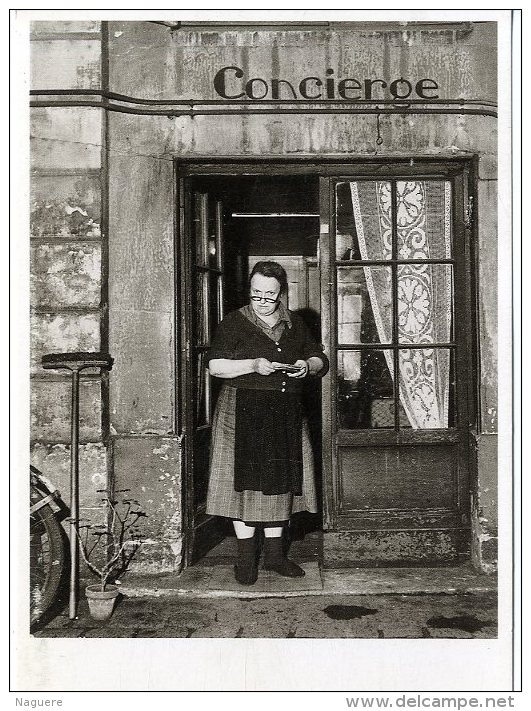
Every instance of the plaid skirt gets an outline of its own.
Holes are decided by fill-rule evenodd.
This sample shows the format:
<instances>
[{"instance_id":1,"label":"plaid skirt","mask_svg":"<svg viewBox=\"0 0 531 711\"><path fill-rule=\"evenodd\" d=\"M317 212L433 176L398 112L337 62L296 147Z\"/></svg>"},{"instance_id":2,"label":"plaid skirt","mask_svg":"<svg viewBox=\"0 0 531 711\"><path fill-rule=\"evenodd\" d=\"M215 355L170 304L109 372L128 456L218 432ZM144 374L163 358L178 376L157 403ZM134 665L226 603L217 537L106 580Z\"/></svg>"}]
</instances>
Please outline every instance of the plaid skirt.
<instances>
[{"instance_id":1,"label":"plaid skirt","mask_svg":"<svg viewBox=\"0 0 531 711\"><path fill-rule=\"evenodd\" d=\"M314 463L307 422L303 419L302 432L302 450L303 470L302 493L299 497L291 493L266 495L259 491L245 490L237 493L234 488L234 461L236 424L236 401L237 389L224 384L220 393L214 414L210 460L210 473L206 514L222 516L246 522L278 522L288 520L292 514L302 511L317 513L317 502L314 471Z\"/></svg>"}]
</instances>

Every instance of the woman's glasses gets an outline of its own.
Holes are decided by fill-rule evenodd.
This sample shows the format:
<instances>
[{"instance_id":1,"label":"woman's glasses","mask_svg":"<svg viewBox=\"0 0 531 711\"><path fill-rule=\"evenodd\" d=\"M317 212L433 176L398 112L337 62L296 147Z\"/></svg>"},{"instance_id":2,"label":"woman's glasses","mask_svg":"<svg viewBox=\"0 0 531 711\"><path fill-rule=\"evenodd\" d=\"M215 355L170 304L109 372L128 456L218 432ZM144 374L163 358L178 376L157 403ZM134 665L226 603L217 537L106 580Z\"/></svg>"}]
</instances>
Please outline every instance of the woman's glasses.
<instances>
[{"instance_id":1,"label":"woman's glasses","mask_svg":"<svg viewBox=\"0 0 531 711\"><path fill-rule=\"evenodd\" d=\"M263 297L254 295L250 297L251 300L256 302L275 303L278 301L279 297L273 298Z\"/></svg>"}]
</instances>

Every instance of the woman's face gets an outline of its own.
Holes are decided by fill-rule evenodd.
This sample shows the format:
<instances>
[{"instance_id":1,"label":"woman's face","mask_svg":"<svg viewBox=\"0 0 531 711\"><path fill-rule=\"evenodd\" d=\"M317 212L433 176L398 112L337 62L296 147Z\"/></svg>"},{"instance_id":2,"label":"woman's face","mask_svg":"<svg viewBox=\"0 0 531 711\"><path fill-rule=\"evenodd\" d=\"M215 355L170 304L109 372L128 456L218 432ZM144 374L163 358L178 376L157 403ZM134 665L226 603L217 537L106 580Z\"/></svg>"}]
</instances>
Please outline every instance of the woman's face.
<instances>
[{"instance_id":1,"label":"woman's face","mask_svg":"<svg viewBox=\"0 0 531 711\"><path fill-rule=\"evenodd\" d=\"M252 276L250 290L251 304L254 311L260 317L272 315L278 309L280 293L280 284L275 277L267 277L258 273ZM273 302L263 300L265 299L274 300Z\"/></svg>"}]
</instances>

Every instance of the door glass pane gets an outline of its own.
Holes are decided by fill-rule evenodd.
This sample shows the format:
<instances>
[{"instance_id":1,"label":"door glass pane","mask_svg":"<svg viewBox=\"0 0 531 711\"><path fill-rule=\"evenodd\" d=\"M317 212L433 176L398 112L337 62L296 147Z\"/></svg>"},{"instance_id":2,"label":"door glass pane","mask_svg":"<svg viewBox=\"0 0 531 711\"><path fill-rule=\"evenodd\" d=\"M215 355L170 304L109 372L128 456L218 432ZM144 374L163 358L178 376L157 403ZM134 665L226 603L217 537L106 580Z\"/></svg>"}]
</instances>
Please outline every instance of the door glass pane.
<instances>
[{"instance_id":1,"label":"door glass pane","mask_svg":"<svg viewBox=\"0 0 531 711\"><path fill-rule=\"evenodd\" d=\"M429 181L397 181L396 187L397 193L397 217L398 259L440 259L451 258L452 254L451 245L451 181L431 180Z\"/></svg>"},{"instance_id":2,"label":"door glass pane","mask_svg":"<svg viewBox=\"0 0 531 711\"><path fill-rule=\"evenodd\" d=\"M215 225L216 247L216 261L215 265L219 270L223 270L223 227L224 229L223 220L223 206L222 202L218 200L215 204L214 210L215 214Z\"/></svg>"},{"instance_id":3,"label":"door glass pane","mask_svg":"<svg viewBox=\"0 0 531 711\"><path fill-rule=\"evenodd\" d=\"M414 264L398 265L398 331L400 343L446 343L452 340L453 294L453 269L452 265Z\"/></svg>"},{"instance_id":4,"label":"door glass pane","mask_svg":"<svg viewBox=\"0 0 531 711\"><path fill-rule=\"evenodd\" d=\"M363 349L338 352L337 373L337 411L338 427L342 429L394 428L393 379L391 375L393 364L392 350Z\"/></svg>"},{"instance_id":5,"label":"door glass pane","mask_svg":"<svg viewBox=\"0 0 531 711\"><path fill-rule=\"evenodd\" d=\"M336 183L336 260L350 259L379 260L392 258L392 181L357 180ZM425 181L396 181L397 257L402 260L417 259L447 259L452 257L452 197L450 181L435 180Z\"/></svg>"},{"instance_id":6,"label":"door glass pane","mask_svg":"<svg viewBox=\"0 0 531 711\"><path fill-rule=\"evenodd\" d=\"M442 429L455 426L455 363L453 350L444 348L398 349L399 377L399 427L413 429ZM354 429L394 428L393 349L361 349L349 351L343 350L338 351L337 371L337 416L339 428Z\"/></svg>"},{"instance_id":7,"label":"door glass pane","mask_svg":"<svg viewBox=\"0 0 531 711\"><path fill-rule=\"evenodd\" d=\"M207 399L208 395L207 388L207 380L208 374L206 368L205 351L201 351L197 353L194 364L194 382L196 405L196 421L195 423L197 427L207 424L208 420L207 416L208 412Z\"/></svg>"},{"instance_id":8,"label":"door glass pane","mask_svg":"<svg viewBox=\"0 0 531 711\"><path fill-rule=\"evenodd\" d=\"M209 316L210 322L209 327L209 331L211 335L215 332L215 329L219 321L219 296L220 298L219 282L220 278L218 274L210 272L208 276L209 282Z\"/></svg>"},{"instance_id":9,"label":"door glass pane","mask_svg":"<svg viewBox=\"0 0 531 711\"><path fill-rule=\"evenodd\" d=\"M213 201L209 201L208 210L209 208L208 225L208 263L209 267L214 269L218 267L218 242L216 234L216 223L215 204Z\"/></svg>"},{"instance_id":10,"label":"door glass pane","mask_svg":"<svg viewBox=\"0 0 531 711\"><path fill-rule=\"evenodd\" d=\"M406 413L407 419L401 426L416 429L433 429L446 428L455 426L455 360L453 351L445 348L425 349L400 349L398 353L399 361L399 388L401 405Z\"/></svg>"},{"instance_id":11,"label":"door glass pane","mask_svg":"<svg viewBox=\"0 0 531 711\"><path fill-rule=\"evenodd\" d=\"M197 265L205 265L206 261L206 237L205 232L207 225L207 221L205 200L206 196L200 193L194 193L194 219L193 232L195 247L195 257Z\"/></svg>"},{"instance_id":12,"label":"door glass pane","mask_svg":"<svg viewBox=\"0 0 531 711\"><path fill-rule=\"evenodd\" d=\"M204 272L196 272L196 290L194 307L196 345L208 345L208 326L207 322L208 314L207 310L208 282L208 273Z\"/></svg>"},{"instance_id":13,"label":"door glass pane","mask_svg":"<svg viewBox=\"0 0 531 711\"><path fill-rule=\"evenodd\" d=\"M337 297L338 343L343 344L368 343L390 343L392 338L392 285L391 268L382 266L362 267L354 266L352 267L339 267L337 271Z\"/></svg>"},{"instance_id":14,"label":"door glass pane","mask_svg":"<svg viewBox=\"0 0 531 711\"><path fill-rule=\"evenodd\" d=\"M336 184L336 259L388 260L392 258L392 234L390 209L391 203L391 181L360 180L356 181L341 182Z\"/></svg>"}]
</instances>

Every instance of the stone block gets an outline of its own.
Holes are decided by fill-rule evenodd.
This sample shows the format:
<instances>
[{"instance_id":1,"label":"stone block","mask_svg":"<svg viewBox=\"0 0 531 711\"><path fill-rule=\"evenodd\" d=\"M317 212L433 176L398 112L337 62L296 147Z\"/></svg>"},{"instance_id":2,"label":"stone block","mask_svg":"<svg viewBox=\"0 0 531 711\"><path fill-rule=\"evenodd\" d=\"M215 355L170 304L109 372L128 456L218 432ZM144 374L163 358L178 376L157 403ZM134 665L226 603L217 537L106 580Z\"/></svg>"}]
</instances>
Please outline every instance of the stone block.
<instances>
[{"instance_id":1,"label":"stone block","mask_svg":"<svg viewBox=\"0 0 531 711\"><path fill-rule=\"evenodd\" d=\"M173 367L174 331L174 303L175 285L173 247L173 175L171 162L143 157L117 156L111 165L110 184L109 295L110 349L115 359L115 366L111 374L111 423L117 433L153 433L164 434L172 432L174 379Z\"/></svg>"},{"instance_id":2,"label":"stone block","mask_svg":"<svg viewBox=\"0 0 531 711\"><path fill-rule=\"evenodd\" d=\"M89 107L49 107L45 108L31 108L30 116L31 154L31 168L44 170L93 169L101 167L102 132L102 109Z\"/></svg>"},{"instance_id":3,"label":"stone block","mask_svg":"<svg viewBox=\"0 0 531 711\"><path fill-rule=\"evenodd\" d=\"M110 167L109 226L109 296L111 309L149 311L155 313L172 311L174 300L174 266L173 223L175 210L173 192L173 167L171 161L159 160L143 157L129 157L115 156ZM151 123L146 123L142 133L151 132Z\"/></svg>"},{"instance_id":4,"label":"stone block","mask_svg":"<svg viewBox=\"0 0 531 711\"><path fill-rule=\"evenodd\" d=\"M101 237L100 214L92 216L84 206L79 204L74 200L59 201L51 199L32 202L30 215L31 235L40 237L46 235L72 237Z\"/></svg>"},{"instance_id":5,"label":"stone block","mask_svg":"<svg viewBox=\"0 0 531 711\"><path fill-rule=\"evenodd\" d=\"M380 117L380 132L383 142L377 152L383 154L387 152L439 154L443 150L450 158L453 154L464 153L478 153L482 155L496 155L496 120L490 117L451 115L429 115L406 114L402 115L384 115ZM377 134L377 116L370 116L365 119L372 127L372 138L373 150L377 148L375 142Z\"/></svg>"},{"instance_id":6,"label":"stone block","mask_svg":"<svg viewBox=\"0 0 531 711\"><path fill-rule=\"evenodd\" d=\"M193 119L183 118L176 120L174 138L176 151L188 154L211 155L261 155L269 153L281 155L288 154L307 154L313 152L323 152L340 153L344 150L361 153L370 148L369 142L372 136L371 128L363 117L357 116L348 117L348 123L341 116L327 117L309 117L292 115L275 117L273 121L270 116L234 116L227 120L226 125L220 130L218 117L198 116ZM343 131L345 122L349 126Z\"/></svg>"},{"instance_id":7,"label":"stone block","mask_svg":"<svg viewBox=\"0 0 531 711\"><path fill-rule=\"evenodd\" d=\"M99 320L99 313L47 313L43 314L35 313L31 317L31 368L33 373L43 372L40 363L42 355L49 353L59 353L81 351L98 351L100 347Z\"/></svg>"},{"instance_id":8,"label":"stone block","mask_svg":"<svg viewBox=\"0 0 531 711\"><path fill-rule=\"evenodd\" d=\"M472 562L476 568L488 573L495 572L497 565L498 511L497 491L498 467L497 435L491 434L484 434L479 437L477 443L477 487L473 493L472 500L471 531L471 544Z\"/></svg>"},{"instance_id":9,"label":"stone block","mask_svg":"<svg viewBox=\"0 0 531 711\"><path fill-rule=\"evenodd\" d=\"M481 514L475 505L472 514L471 560L475 568L485 573L494 573L497 569L497 530L486 530Z\"/></svg>"},{"instance_id":10,"label":"stone block","mask_svg":"<svg viewBox=\"0 0 531 711\"><path fill-rule=\"evenodd\" d=\"M378 128L376 115L354 115L286 116L234 116L227 119L221 130L219 117L198 116L193 119L186 117L178 117L167 127L173 131L173 152L177 154L218 155L273 155L326 153L332 155L372 156L376 154L403 155L449 156L478 153L481 157L483 173L491 177L496 172L496 142L495 119L487 117L429 115L381 115L380 120L380 135L384 143L377 147ZM128 150L148 150L154 155L164 155L168 145L166 135L154 145L154 136L145 136L142 131L134 132L130 131L126 134Z\"/></svg>"},{"instance_id":11,"label":"stone block","mask_svg":"<svg viewBox=\"0 0 531 711\"><path fill-rule=\"evenodd\" d=\"M37 204L47 205L64 203L72 208L86 212L91 219L99 224L101 220L101 188L99 170L82 172L76 175L62 175L56 171L51 175L44 175L37 173L32 173L30 188L30 199L32 210ZM49 230L32 230L32 235L50 234ZM57 232L54 227L51 234L63 234L62 229Z\"/></svg>"},{"instance_id":12,"label":"stone block","mask_svg":"<svg viewBox=\"0 0 531 711\"><path fill-rule=\"evenodd\" d=\"M172 165L174 139L174 132L182 129L181 119L177 117L170 119L164 116L150 116L148 121L142 116L115 112L111 112L108 118L109 141L113 148L115 154L109 167L110 171L109 179L111 193L115 185L126 184L128 189L120 197L127 197L130 188L134 188L130 181L131 170L137 171L143 163L145 170L151 171L147 163L150 157L164 157L168 164L166 168L170 169ZM132 156L136 162L125 163L124 158L128 155Z\"/></svg>"},{"instance_id":13,"label":"stone block","mask_svg":"<svg viewBox=\"0 0 531 711\"><path fill-rule=\"evenodd\" d=\"M498 334L498 299L496 281L492 278L498 272L497 253L498 238L497 221L497 184L493 181L478 181L478 204L477 208L479 243L479 282L478 286L479 304L480 381L481 395L481 432L497 432L497 403L498 378L497 366L498 360L497 352Z\"/></svg>"},{"instance_id":14,"label":"stone block","mask_svg":"<svg viewBox=\"0 0 531 711\"><path fill-rule=\"evenodd\" d=\"M100 32L101 28L101 21L60 21L56 20L52 21L47 21L31 21L30 26L32 36L38 37L42 35L58 34L67 36L73 33L89 33Z\"/></svg>"},{"instance_id":15,"label":"stone block","mask_svg":"<svg viewBox=\"0 0 531 711\"><path fill-rule=\"evenodd\" d=\"M450 158L455 155L467 153L480 155L480 170L483 176L491 178L496 176L496 120L490 117L447 115L380 115L380 133L384 144L377 146L378 129L376 115L339 115L297 115L260 116L256 115L222 117L216 116L176 117L170 121L153 117L150 122L148 131L142 117L114 115L110 118L111 143L124 153L146 153L150 155L169 158L173 155L302 155L316 153L359 156L380 154L395 155L446 155Z\"/></svg>"},{"instance_id":16,"label":"stone block","mask_svg":"<svg viewBox=\"0 0 531 711\"><path fill-rule=\"evenodd\" d=\"M136 96L152 96L154 92L162 97L168 85L174 85L176 76L180 74L180 65L174 61L179 54L179 42L172 42L170 31L166 28L147 22L123 22L109 22L110 84L115 92ZM143 86L138 95L139 84Z\"/></svg>"},{"instance_id":17,"label":"stone block","mask_svg":"<svg viewBox=\"0 0 531 711\"><path fill-rule=\"evenodd\" d=\"M498 175L498 122L496 118L487 116L468 116L466 119L467 130L469 137L469 146L468 151L479 154L479 161L478 170L480 179L489 180L496 180ZM496 102L496 96L492 99Z\"/></svg>"},{"instance_id":18,"label":"stone block","mask_svg":"<svg viewBox=\"0 0 531 711\"><path fill-rule=\"evenodd\" d=\"M35 307L60 309L65 306L90 307L99 307L101 292L101 245L92 243L75 243L69 242L64 244L38 244L31 247L31 265L30 284L31 304Z\"/></svg>"},{"instance_id":19,"label":"stone block","mask_svg":"<svg viewBox=\"0 0 531 711\"><path fill-rule=\"evenodd\" d=\"M497 537L493 537L483 541L481 545L481 555L484 565L491 566L497 565L498 555L498 541Z\"/></svg>"},{"instance_id":20,"label":"stone block","mask_svg":"<svg viewBox=\"0 0 531 711\"><path fill-rule=\"evenodd\" d=\"M63 442L70 442L71 398L71 385L69 380L51 380L31 379L31 441ZM85 380L80 383L80 440L85 441L95 441L101 439L101 414L102 410L100 381L94 380Z\"/></svg>"},{"instance_id":21,"label":"stone block","mask_svg":"<svg viewBox=\"0 0 531 711\"><path fill-rule=\"evenodd\" d=\"M113 441L113 451L115 484L116 490L129 489L128 494L139 501L141 507L147 514L147 518L142 521L142 530L147 539L135 559L135 568L143 573L175 570L180 567L182 560L183 530L182 517L182 494L180 464L180 443L177 438L163 437L116 437Z\"/></svg>"},{"instance_id":22,"label":"stone block","mask_svg":"<svg viewBox=\"0 0 531 711\"><path fill-rule=\"evenodd\" d=\"M479 514L484 530L491 533L497 532L498 526L498 503L497 498L498 488L497 484L498 476L498 457L497 436L492 434L479 436L477 444L478 490L477 497L479 508Z\"/></svg>"},{"instance_id":23,"label":"stone block","mask_svg":"<svg viewBox=\"0 0 531 711\"><path fill-rule=\"evenodd\" d=\"M497 153L492 153L488 153L480 154L478 164L478 176L479 180L497 180L498 174L498 164Z\"/></svg>"},{"instance_id":24,"label":"stone block","mask_svg":"<svg viewBox=\"0 0 531 711\"><path fill-rule=\"evenodd\" d=\"M107 488L107 449L102 443L88 443L80 445L79 454L79 470L80 474L79 485L80 512L82 516L88 516L92 511L98 515L98 507L103 494L99 490ZM70 447L65 444L49 444L36 441L31 448L30 458L31 464L41 471L59 489L62 498L66 505L70 506Z\"/></svg>"},{"instance_id":25,"label":"stone block","mask_svg":"<svg viewBox=\"0 0 531 711\"><path fill-rule=\"evenodd\" d=\"M174 336L173 334L173 314L114 309L110 308L110 351L116 360L110 375L110 409L112 430L116 433L138 433L167 434L173 431L174 374L173 369Z\"/></svg>"},{"instance_id":26,"label":"stone block","mask_svg":"<svg viewBox=\"0 0 531 711\"><path fill-rule=\"evenodd\" d=\"M101 40L58 39L56 40L41 40L32 42L30 47L31 59L31 72L30 85L32 90L61 89L101 89Z\"/></svg>"}]
</instances>

